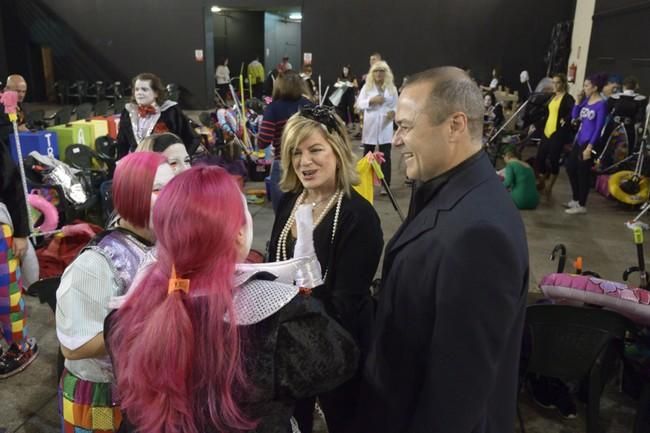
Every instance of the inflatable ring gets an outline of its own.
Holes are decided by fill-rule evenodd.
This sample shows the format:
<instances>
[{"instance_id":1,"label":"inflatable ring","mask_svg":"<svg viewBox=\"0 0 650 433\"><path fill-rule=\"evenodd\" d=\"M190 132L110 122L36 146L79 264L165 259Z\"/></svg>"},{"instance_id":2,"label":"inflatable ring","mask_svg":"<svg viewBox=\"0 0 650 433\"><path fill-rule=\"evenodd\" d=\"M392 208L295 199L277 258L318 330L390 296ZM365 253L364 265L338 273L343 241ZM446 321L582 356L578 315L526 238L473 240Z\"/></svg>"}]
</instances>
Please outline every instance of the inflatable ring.
<instances>
[{"instance_id":1,"label":"inflatable ring","mask_svg":"<svg viewBox=\"0 0 650 433\"><path fill-rule=\"evenodd\" d=\"M266 195L266 190L258 188L250 188L245 191L246 200L250 204L264 204Z\"/></svg>"},{"instance_id":2,"label":"inflatable ring","mask_svg":"<svg viewBox=\"0 0 650 433\"><path fill-rule=\"evenodd\" d=\"M576 275L560 273L555 273L543 277L539 285L544 295L558 303L598 305L612 311L620 313L636 323L646 326L650 326L650 292L646 290L629 286L625 284L584 275Z\"/></svg>"},{"instance_id":3,"label":"inflatable ring","mask_svg":"<svg viewBox=\"0 0 650 433\"><path fill-rule=\"evenodd\" d=\"M31 193L33 194L28 194L28 202L30 206L41 214L43 218L42 223L38 226L34 227L35 231L42 232L49 232L55 230L59 222L59 216L56 207L40 195Z\"/></svg>"},{"instance_id":4,"label":"inflatable ring","mask_svg":"<svg viewBox=\"0 0 650 433\"><path fill-rule=\"evenodd\" d=\"M635 194L628 194L621 188L621 184L632 179L634 175L634 171L619 171L609 177L608 184L609 191L612 196L619 201L631 205L638 205L648 201L650 194L650 183L646 177L641 177L639 184L640 191Z\"/></svg>"}]
</instances>

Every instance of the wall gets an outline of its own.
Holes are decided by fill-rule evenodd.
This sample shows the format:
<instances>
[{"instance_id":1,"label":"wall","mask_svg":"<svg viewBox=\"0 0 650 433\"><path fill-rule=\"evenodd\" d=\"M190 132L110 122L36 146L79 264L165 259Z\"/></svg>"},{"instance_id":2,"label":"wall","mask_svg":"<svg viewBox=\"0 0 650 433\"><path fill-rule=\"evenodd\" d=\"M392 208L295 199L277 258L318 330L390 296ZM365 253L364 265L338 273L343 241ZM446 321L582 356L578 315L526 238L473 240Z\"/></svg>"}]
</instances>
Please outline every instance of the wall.
<instances>
[{"instance_id":1,"label":"wall","mask_svg":"<svg viewBox=\"0 0 650 433\"><path fill-rule=\"evenodd\" d=\"M128 81L139 72L149 71L160 74L164 82L176 82L184 89L182 103L187 106L207 105L205 65L194 61L194 50L204 48L203 4L201 0L140 0L136 1L122 0L2 0L6 24L8 10L12 13L11 21L23 27L25 31L18 37L14 37L6 46L33 44L37 50L41 43L52 46L54 57L55 78L73 81L83 79L92 81L100 79L108 81L117 80ZM30 55L18 51L10 60L10 64L24 69ZM38 80L38 72L30 71L31 81Z\"/></svg>"},{"instance_id":2,"label":"wall","mask_svg":"<svg viewBox=\"0 0 650 433\"><path fill-rule=\"evenodd\" d=\"M3 23L3 18L2 7L0 4L0 82L2 83L1 89L4 85L6 78L9 73L8 69L6 48L4 31L5 27Z\"/></svg>"},{"instance_id":3,"label":"wall","mask_svg":"<svg viewBox=\"0 0 650 433\"><path fill-rule=\"evenodd\" d=\"M242 61L244 65L244 74L246 74L246 65L252 61L257 55L262 62L264 49L264 13L260 11L229 11L218 14L213 14L214 52L216 65L220 58L226 56L229 60L229 67L232 77L239 75Z\"/></svg>"},{"instance_id":4,"label":"wall","mask_svg":"<svg viewBox=\"0 0 650 433\"><path fill-rule=\"evenodd\" d=\"M619 74L623 76L634 75L638 78L641 88L639 93L650 94L650 50L648 46L648 23L650 23L650 1L628 0L597 0L596 4L589 55L587 66L587 73L602 71Z\"/></svg>"},{"instance_id":5,"label":"wall","mask_svg":"<svg viewBox=\"0 0 650 433\"><path fill-rule=\"evenodd\" d=\"M577 68L575 83L570 85L570 93L575 97L581 91L586 73L592 30L593 17L595 9L596 0L579 0L576 5L571 47L571 52L569 58L568 65L575 64Z\"/></svg>"},{"instance_id":6,"label":"wall","mask_svg":"<svg viewBox=\"0 0 650 433\"><path fill-rule=\"evenodd\" d=\"M512 0L430 0L426 2L414 0L402 0L398 2L390 0L360 1L334 0L322 1L304 1L303 16L302 50L314 54L314 73L334 78L343 64L351 63L355 74L361 75L367 72L369 53L379 51L393 67L398 83L403 76L432 66L450 64L470 67L481 82L487 80L492 66L500 66L506 83L517 85L520 70L525 69L529 71L532 81L537 82L545 73L544 56L549 45L551 29L555 23L572 19L576 1L568 0L530 1Z\"/></svg>"},{"instance_id":7,"label":"wall","mask_svg":"<svg viewBox=\"0 0 650 433\"><path fill-rule=\"evenodd\" d=\"M301 24L298 22L291 22L282 16L271 13L266 13L264 21L265 33L264 43L265 47L264 62L266 71L270 71L277 66L285 55L287 55L292 66L296 71L300 72L302 61L302 55L300 47L301 31Z\"/></svg>"},{"instance_id":8,"label":"wall","mask_svg":"<svg viewBox=\"0 0 650 433\"><path fill-rule=\"evenodd\" d=\"M432 0L425 2L414 0L358 0L353 2L340 0L215 0L218 6L270 10L302 7L303 17L300 55L290 61L299 69L303 52L313 52L315 75L323 74L324 84L335 78L342 64L351 63L356 74L361 76L368 68L368 55L375 50L381 51L394 68L399 82L404 75L435 65L452 64L470 66L479 80L486 81L492 66L501 66L506 83L517 84L520 69L528 69L534 82L545 72L544 58L553 24L573 18L575 0L522 1L518 0ZM183 107L202 108L211 105L214 68L212 32L214 23L208 8L215 2L202 0L2 0L3 23L17 21L18 35L9 42L5 36L8 63L13 70L38 70L33 57L8 46L20 44L23 38L35 42L36 46L25 45L25 50L38 49L38 43L51 44L54 53L56 79L129 79L141 71L159 72L165 81L178 83L184 89L182 103ZM204 49L205 62L199 63L194 60L194 49ZM14 15L7 18L8 9Z\"/></svg>"}]
</instances>

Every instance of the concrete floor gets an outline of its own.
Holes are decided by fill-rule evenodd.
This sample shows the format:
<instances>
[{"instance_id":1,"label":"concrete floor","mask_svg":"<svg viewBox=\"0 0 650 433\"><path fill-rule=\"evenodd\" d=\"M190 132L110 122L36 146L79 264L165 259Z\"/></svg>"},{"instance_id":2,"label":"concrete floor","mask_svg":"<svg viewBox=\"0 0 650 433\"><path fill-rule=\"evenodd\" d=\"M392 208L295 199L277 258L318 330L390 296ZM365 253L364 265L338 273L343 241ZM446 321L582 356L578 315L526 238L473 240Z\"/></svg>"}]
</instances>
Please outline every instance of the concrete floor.
<instances>
[{"instance_id":1,"label":"concrete floor","mask_svg":"<svg viewBox=\"0 0 650 433\"><path fill-rule=\"evenodd\" d=\"M635 215L635 211L593 193L590 197L588 215L569 216L564 213L561 204L569 199L567 178L563 171L558 181L552 200L543 200L538 210L521 212L527 228L531 268L531 302L540 296L536 284L542 276L554 270L557 265L548 259L553 246L560 242L565 244L571 261L577 254L584 257L585 268L599 272L604 278L619 280L624 269L636 263L636 255L631 233L623 224ZM36 298L27 297L30 334L37 338L40 348L40 357L24 372L0 382L0 433L46 433L59 431L57 408L55 371L57 343L54 326L54 316L46 305L40 305ZM527 433L565 433L584 432L584 407L579 405L578 419L567 421L559 417L555 411L537 408L524 392L520 399ZM635 402L617 390L614 384L606 389L602 403L601 420L603 431L609 433L631 432L634 419ZM255 227L254 248L264 252L273 222L273 212L268 204L264 206L251 206ZM375 206L381 219L386 243L399 226L399 219L386 196L377 195ZM408 209L409 190L403 182L403 169L399 163L399 155L394 155L393 191L404 213ZM325 428L320 426L319 431L324 432Z\"/></svg>"}]
</instances>

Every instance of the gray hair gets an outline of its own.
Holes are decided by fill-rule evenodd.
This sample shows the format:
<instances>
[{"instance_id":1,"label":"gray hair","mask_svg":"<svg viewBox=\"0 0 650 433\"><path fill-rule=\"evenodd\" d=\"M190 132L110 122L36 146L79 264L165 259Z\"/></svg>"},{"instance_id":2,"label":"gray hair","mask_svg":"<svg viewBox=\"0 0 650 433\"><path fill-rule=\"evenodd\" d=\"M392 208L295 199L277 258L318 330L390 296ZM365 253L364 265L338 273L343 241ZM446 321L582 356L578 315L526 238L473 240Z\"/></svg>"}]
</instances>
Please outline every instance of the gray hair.
<instances>
[{"instance_id":1,"label":"gray hair","mask_svg":"<svg viewBox=\"0 0 650 433\"><path fill-rule=\"evenodd\" d=\"M467 73L457 67L445 66L431 69L409 76L404 88L410 87L415 84L429 83L432 87L429 94L426 108L430 118L434 125L438 125L455 112L462 112L468 117L468 127L471 138L476 141L481 141L483 130L483 117L484 113L483 96L478 86Z\"/></svg>"}]
</instances>

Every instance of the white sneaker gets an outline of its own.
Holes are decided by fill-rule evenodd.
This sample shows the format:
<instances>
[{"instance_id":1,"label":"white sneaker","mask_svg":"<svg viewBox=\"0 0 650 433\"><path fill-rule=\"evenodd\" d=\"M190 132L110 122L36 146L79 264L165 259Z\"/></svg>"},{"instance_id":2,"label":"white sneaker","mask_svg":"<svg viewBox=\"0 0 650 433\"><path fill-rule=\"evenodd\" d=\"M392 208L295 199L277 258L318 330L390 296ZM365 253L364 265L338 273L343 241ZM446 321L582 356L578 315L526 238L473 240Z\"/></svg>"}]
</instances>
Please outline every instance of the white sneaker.
<instances>
[{"instance_id":1,"label":"white sneaker","mask_svg":"<svg viewBox=\"0 0 650 433\"><path fill-rule=\"evenodd\" d=\"M574 208L579 206L579 202L575 200L572 200L568 202L563 204L564 207L569 209Z\"/></svg>"},{"instance_id":2,"label":"white sneaker","mask_svg":"<svg viewBox=\"0 0 650 433\"><path fill-rule=\"evenodd\" d=\"M569 208L565 210L565 213L573 215L580 214L586 214L587 212L587 208L579 205L578 206Z\"/></svg>"}]
</instances>

